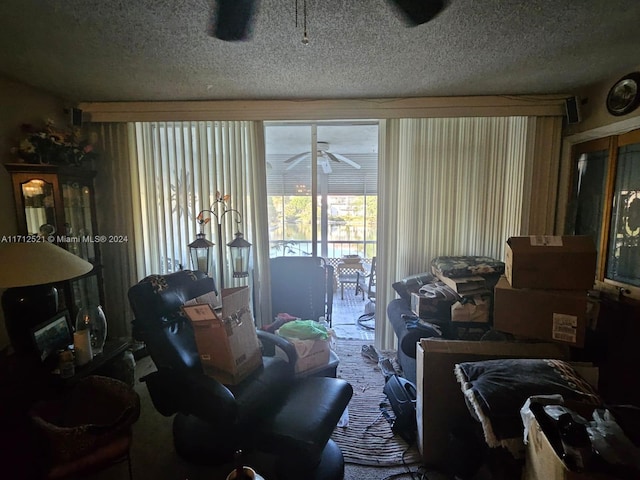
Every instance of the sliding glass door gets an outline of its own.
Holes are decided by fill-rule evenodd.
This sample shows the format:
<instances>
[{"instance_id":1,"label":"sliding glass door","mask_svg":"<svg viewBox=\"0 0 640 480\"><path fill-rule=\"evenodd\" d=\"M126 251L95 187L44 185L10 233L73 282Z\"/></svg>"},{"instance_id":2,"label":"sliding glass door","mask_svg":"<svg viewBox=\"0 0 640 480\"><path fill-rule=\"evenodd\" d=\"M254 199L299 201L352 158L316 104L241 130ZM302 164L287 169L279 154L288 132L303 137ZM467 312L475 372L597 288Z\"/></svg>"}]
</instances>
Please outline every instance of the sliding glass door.
<instances>
[{"instance_id":1,"label":"sliding glass door","mask_svg":"<svg viewBox=\"0 0 640 480\"><path fill-rule=\"evenodd\" d=\"M271 256L292 255L310 255L333 259L337 259L349 254L371 259L376 253L377 199L378 122L320 122L288 123L266 123L265 128L268 202Z\"/></svg>"}]
</instances>

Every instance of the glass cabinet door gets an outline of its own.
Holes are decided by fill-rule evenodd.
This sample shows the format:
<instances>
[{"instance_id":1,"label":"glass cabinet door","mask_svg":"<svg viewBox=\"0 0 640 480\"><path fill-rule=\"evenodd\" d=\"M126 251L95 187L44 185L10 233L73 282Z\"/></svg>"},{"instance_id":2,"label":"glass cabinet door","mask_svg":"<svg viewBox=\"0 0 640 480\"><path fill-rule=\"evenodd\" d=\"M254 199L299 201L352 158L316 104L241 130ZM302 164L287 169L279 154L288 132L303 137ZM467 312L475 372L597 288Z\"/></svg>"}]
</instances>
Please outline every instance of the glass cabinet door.
<instances>
[{"instance_id":1,"label":"glass cabinet door","mask_svg":"<svg viewBox=\"0 0 640 480\"><path fill-rule=\"evenodd\" d=\"M69 251L90 262L95 264L95 249L93 241L94 236L91 203L92 193L92 186L76 180L68 180L62 179L61 184L63 197L64 211L64 226L65 234L68 238L67 246Z\"/></svg>"},{"instance_id":2,"label":"glass cabinet door","mask_svg":"<svg viewBox=\"0 0 640 480\"><path fill-rule=\"evenodd\" d=\"M629 139L632 143L626 143L624 136L621 136L618 146L615 182L612 200L612 209L611 226L609 234L609 241L606 278L638 287L640 282L640 134Z\"/></svg>"},{"instance_id":3,"label":"glass cabinet door","mask_svg":"<svg viewBox=\"0 0 640 480\"><path fill-rule=\"evenodd\" d=\"M572 154L574 165L571 198L566 232L573 235L588 235L592 237L599 253L602 249L601 241L603 228L603 221L606 203L607 172L609 167L609 147L611 141L607 138L584 143L575 147Z\"/></svg>"},{"instance_id":4,"label":"glass cabinet door","mask_svg":"<svg viewBox=\"0 0 640 480\"><path fill-rule=\"evenodd\" d=\"M565 233L592 236L598 250L597 276L596 280L633 298L640 299L640 130L634 130L624 134L602 138L574 145L572 149L573 166L571 201L568 211Z\"/></svg>"}]
</instances>

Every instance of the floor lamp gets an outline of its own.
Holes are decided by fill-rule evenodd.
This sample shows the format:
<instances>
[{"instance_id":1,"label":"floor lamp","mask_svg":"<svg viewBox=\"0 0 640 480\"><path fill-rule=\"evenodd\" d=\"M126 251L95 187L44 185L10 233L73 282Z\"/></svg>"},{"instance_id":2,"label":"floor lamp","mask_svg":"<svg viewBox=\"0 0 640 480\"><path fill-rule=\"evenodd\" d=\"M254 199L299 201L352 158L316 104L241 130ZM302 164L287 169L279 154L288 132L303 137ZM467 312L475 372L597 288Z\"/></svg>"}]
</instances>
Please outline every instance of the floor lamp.
<instances>
[{"instance_id":1,"label":"floor lamp","mask_svg":"<svg viewBox=\"0 0 640 480\"><path fill-rule=\"evenodd\" d=\"M213 256L212 251L215 244L207 239L204 230L204 226L209 223L212 217L216 219L218 244L217 257L220 290L224 289L224 274L222 228L223 219L226 214L236 215L236 224L241 224L242 216L238 210L228 207L227 202L231 198L227 195L223 196L218 192L214 204L208 209L201 210L196 218L201 230L193 242L188 245L190 258L194 269L199 270L208 275L212 275L213 265ZM241 232L237 231L235 235L235 239L227 244L230 249L230 262L234 278L243 278L248 277L249 261L249 255L251 244L246 240ZM209 215L205 219L205 214Z\"/></svg>"},{"instance_id":2,"label":"floor lamp","mask_svg":"<svg viewBox=\"0 0 640 480\"><path fill-rule=\"evenodd\" d=\"M0 272L0 288L7 288L2 295L2 306L5 318L5 326L15 353L34 351L35 347L31 334L34 327L54 316L58 310L58 292L53 284L59 282L75 278L90 272L93 268L92 264L54 244L43 241L35 241L31 243L0 243L0 265L4 266Z\"/></svg>"}]
</instances>

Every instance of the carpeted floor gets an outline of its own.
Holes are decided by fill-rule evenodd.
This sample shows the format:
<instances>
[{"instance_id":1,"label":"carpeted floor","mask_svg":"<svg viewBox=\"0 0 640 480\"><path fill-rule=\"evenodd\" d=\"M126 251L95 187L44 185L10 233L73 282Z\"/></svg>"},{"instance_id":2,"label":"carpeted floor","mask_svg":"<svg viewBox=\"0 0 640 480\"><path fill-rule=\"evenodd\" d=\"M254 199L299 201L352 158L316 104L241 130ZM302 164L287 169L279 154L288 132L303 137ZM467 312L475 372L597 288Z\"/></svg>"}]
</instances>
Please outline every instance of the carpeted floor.
<instances>
[{"instance_id":1,"label":"carpeted floor","mask_svg":"<svg viewBox=\"0 0 640 480\"><path fill-rule=\"evenodd\" d=\"M361 355L361 348L368 342L338 339L336 347L336 352L341 360L338 369L338 376L348 381L354 389L354 394L348 408L349 418L349 426L336 428L333 438L342 449L346 462L363 465L393 466L419 463L419 454L415 445L410 446L401 438L393 433L390 424L381 413L380 404L393 415L392 411L383 390L385 379L377 363ZM379 356L385 356L382 351Z\"/></svg>"}]
</instances>

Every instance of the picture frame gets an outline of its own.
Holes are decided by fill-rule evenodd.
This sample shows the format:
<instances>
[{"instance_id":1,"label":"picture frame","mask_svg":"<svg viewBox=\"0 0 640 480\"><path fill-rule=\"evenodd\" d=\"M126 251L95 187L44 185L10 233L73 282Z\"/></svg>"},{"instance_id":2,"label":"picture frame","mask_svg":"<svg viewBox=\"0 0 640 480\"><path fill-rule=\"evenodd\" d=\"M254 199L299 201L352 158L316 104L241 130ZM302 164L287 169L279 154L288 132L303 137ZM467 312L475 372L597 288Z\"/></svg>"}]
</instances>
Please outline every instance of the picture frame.
<instances>
[{"instance_id":1,"label":"picture frame","mask_svg":"<svg viewBox=\"0 0 640 480\"><path fill-rule=\"evenodd\" d=\"M32 328L32 337L35 348L39 354L41 361L44 361L59 350L67 347L73 343L73 338L68 309L57 313L52 317L46 321L39 324Z\"/></svg>"}]
</instances>

